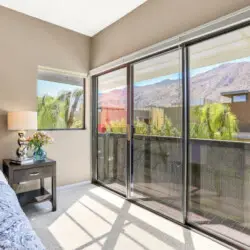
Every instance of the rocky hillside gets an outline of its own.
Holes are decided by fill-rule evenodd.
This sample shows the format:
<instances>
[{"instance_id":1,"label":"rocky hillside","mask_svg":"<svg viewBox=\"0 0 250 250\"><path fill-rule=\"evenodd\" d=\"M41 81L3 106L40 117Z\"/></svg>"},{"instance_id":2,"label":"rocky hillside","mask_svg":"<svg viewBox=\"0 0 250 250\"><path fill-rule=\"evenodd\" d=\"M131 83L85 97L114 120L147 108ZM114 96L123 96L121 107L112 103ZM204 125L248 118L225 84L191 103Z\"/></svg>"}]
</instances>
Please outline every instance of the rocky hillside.
<instances>
[{"instance_id":1,"label":"rocky hillside","mask_svg":"<svg viewBox=\"0 0 250 250\"><path fill-rule=\"evenodd\" d=\"M250 62L242 62L240 63L227 63L204 73L198 74L190 79L191 103L196 104L201 103L201 100L205 99L209 101L216 102L222 101L221 92L240 90L250 90ZM175 80L164 80L164 81L151 85L141 86L135 87L134 94L134 104L135 108L144 108L150 106L172 106L181 103L182 91L181 86L181 81ZM99 94L99 105L113 107L126 107L126 89L122 89L120 90L114 90L108 93Z\"/></svg>"}]
</instances>

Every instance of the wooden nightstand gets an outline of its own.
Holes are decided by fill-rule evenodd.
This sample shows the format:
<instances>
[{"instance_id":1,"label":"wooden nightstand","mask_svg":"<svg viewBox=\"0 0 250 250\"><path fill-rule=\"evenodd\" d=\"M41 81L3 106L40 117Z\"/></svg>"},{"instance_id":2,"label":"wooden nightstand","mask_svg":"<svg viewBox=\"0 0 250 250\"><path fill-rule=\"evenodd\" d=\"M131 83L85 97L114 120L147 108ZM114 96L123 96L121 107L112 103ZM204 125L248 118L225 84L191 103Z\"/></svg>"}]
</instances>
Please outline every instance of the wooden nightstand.
<instances>
[{"instance_id":1,"label":"wooden nightstand","mask_svg":"<svg viewBox=\"0 0 250 250\"><path fill-rule=\"evenodd\" d=\"M21 182L23 182L40 179L40 189L30 191L17 194L17 196L21 206L23 206L29 203L35 203L50 200L52 204L52 211L56 211L56 161L48 159L44 161L35 162L31 164L23 165L18 165L10 163L10 159L3 159L3 172L8 180L9 184L13 189L13 184L18 184ZM49 177L51 178L51 182L52 192L50 193L45 189L44 184L44 179Z\"/></svg>"}]
</instances>

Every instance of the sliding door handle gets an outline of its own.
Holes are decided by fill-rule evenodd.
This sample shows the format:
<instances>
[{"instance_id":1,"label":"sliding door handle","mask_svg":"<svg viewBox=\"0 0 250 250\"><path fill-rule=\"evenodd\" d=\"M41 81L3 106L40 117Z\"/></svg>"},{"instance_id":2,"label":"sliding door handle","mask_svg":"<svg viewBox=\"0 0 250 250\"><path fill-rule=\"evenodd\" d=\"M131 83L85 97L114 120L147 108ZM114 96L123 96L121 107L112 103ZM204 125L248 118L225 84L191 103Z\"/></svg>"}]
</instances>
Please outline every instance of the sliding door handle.
<instances>
[{"instance_id":1,"label":"sliding door handle","mask_svg":"<svg viewBox=\"0 0 250 250\"><path fill-rule=\"evenodd\" d=\"M127 126L127 140L130 141L131 141L135 132L135 131L134 127L129 125L128 123Z\"/></svg>"},{"instance_id":2,"label":"sliding door handle","mask_svg":"<svg viewBox=\"0 0 250 250\"><path fill-rule=\"evenodd\" d=\"M128 123L127 125L127 139L130 143L131 139L131 127Z\"/></svg>"}]
</instances>

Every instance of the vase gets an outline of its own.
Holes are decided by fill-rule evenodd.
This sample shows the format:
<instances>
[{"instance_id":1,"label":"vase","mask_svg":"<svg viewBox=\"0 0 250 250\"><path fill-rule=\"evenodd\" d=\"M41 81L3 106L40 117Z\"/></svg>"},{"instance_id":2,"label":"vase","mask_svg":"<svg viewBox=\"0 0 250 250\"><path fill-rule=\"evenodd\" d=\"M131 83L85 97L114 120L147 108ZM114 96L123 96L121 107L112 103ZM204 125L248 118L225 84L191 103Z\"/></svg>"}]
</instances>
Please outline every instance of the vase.
<instances>
[{"instance_id":1,"label":"vase","mask_svg":"<svg viewBox=\"0 0 250 250\"><path fill-rule=\"evenodd\" d=\"M40 148L36 148L33 154L33 157L34 161L44 161L46 158L47 154L43 149L42 147L38 147Z\"/></svg>"}]
</instances>

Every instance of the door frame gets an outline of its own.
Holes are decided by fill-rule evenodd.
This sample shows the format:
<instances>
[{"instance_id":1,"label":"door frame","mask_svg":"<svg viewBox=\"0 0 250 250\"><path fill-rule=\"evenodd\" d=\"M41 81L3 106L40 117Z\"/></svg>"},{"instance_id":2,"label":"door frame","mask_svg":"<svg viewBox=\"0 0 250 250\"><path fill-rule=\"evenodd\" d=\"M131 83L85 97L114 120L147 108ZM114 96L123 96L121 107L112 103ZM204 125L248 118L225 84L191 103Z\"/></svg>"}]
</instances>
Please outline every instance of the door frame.
<instances>
[{"instance_id":1,"label":"door frame","mask_svg":"<svg viewBox=\"0 0 250 250\"><path fill-rule=\"evenodd\" d=\"M117 193L117 194L123 196L121 197L127 198L129 189L128 186L129 180L128 169L128 165L126 169L124 181L125 181L125 191L124 193L119 191L120 190L113 189L111 188L98 178L98 86L99 82L98 81L98 77L112 72L115 70L110 71L106 72L97 76L92 76L91 79L91 90L92 108L91 112L92 118L91 122L92 134L91 146L92 152L91 156L92 174L92 183L103 186L113 192ZM130 69L129 65L121 65L123 66L117 68L116 70L125 69L126 69L126 73L127 101L127 119L131 119L129 117L129 97L128 95L131 84L128 79L129 79ZM128 139L128 132L127 135L127 144L126 142L127 150L127 160L128 160L130 156L129 151L130 153L130 148L131 146Z\"/></svg>"}]
</instances>

